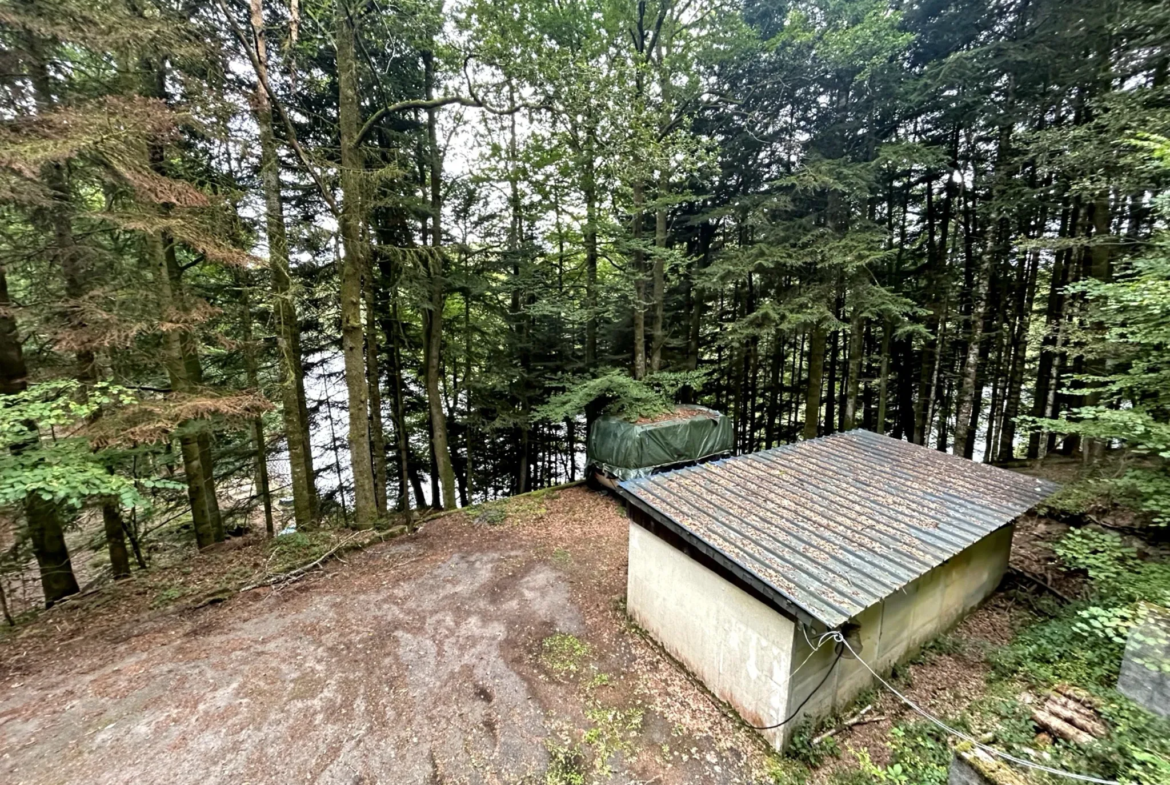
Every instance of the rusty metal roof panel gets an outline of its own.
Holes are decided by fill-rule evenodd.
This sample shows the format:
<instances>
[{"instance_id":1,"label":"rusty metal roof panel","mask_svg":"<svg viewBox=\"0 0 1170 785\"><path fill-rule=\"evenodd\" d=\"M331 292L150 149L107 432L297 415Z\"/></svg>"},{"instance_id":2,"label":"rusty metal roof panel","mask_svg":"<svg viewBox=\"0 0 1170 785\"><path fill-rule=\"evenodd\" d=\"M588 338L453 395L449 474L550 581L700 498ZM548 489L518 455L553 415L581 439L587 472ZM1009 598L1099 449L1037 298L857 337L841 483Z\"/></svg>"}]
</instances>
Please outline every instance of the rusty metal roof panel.
<instances>
[{"instance_id":1,"label":"rusty metal roof panel","mask_svg":"<svg viewBox=\"0 0 1170 785\"><path fill-rule=\"evenodd\" d=\"M1021 515L1059 488L1054 483L960 458L867 431L857 430L620 483L620 493L712 558L784 606L833 629Z\"/></svg>"}]
</instances>

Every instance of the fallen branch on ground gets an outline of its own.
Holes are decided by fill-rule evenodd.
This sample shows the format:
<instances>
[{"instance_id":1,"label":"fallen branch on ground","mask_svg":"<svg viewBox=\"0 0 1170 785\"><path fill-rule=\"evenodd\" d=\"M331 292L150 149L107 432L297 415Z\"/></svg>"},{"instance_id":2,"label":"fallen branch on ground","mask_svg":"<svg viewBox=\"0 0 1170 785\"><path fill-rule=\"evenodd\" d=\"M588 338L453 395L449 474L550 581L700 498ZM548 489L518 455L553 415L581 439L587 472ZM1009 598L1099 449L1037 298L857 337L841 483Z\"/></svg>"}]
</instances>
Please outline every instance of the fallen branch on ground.
<instances>
[{"instance_id":1,"label":"fallen branch on ground","mask_svg":"<svg viewBox=\"0 0 1170 785\"><path fill-rule=\"evenodd\" d=\"M315 560L309 563L290 571L271 576L259 582L240 589L240 593L267 586L295 581L310 571L320 566L327 560L358 537L360 533L356 533L348 537Z\"/></svg>"},{"instance_id":2,"label":"fallen branch on ground","mask_svg":"<svg viewBox=\"0 0 1170 785\"><path fill-rule=\"evenodd\" d=\"M844 721L841 725L820 734L813 738L811 742L814 746L844 730L848 729L855 726L877 722L886 719L886 715L876 715L867 717L865 716L874 706L870 704L861 709L855 716Z\"/></svg>"},{"instance_id":3,"label":"fallen branch on ground","mask_svg":"<svg viewBox=\"0 0 1170 785\"><path fill-rule=\"evenodd\" d=\"M1046 590L1066 603L1070 603L1074 600L1063 593L1038 576L1014 566L1009 569L1013 574L1017 575Z\"/></svg>"}]
</instances>

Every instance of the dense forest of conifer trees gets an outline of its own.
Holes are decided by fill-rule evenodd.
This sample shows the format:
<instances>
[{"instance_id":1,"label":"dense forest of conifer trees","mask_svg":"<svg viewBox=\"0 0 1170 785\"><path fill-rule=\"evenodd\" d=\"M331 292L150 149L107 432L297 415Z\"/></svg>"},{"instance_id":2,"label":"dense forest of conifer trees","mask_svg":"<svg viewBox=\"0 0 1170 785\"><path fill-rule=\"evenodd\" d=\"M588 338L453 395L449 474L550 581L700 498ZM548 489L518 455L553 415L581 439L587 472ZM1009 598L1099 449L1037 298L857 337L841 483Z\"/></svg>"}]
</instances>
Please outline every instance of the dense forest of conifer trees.
<instances>
[{"instance_id":1,"label":"dense forest of conifer trees","mask_svg":"<svg viewBox=\"0 0 1170 785\"><path fill-rule=\"evenodd\" d=\"M198 548L211 546L248 521L309 527L326 519L366 528L425 507L451 507L582 478L586 430L600 410L646 413L676 402L705 403L732 416L739 452L861 427L990 463L1062 455L1103 471L1125 453L1129 470L1107 472L1151 517L1170 517L1164 456L1170 449L1170 279L1159 194L1166 188L1170 127L1170 5L1152 0L469 0L444 4L435 0L4 0L0 5L0 436L0 573L36 560L47 604L78 591L65 534L96 525L115 578L147 565L149 537L163 526L187 525Z\"/></svg>"}]
</instances>

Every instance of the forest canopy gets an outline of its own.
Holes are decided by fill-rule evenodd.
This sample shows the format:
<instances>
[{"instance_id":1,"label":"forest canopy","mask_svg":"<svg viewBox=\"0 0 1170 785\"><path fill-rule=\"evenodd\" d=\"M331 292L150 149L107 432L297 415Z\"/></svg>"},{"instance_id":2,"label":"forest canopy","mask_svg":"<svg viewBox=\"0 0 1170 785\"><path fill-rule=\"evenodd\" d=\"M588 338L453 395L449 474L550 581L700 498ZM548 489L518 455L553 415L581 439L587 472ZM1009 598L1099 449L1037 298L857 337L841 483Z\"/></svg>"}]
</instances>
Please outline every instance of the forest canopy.
<instances>
[{"instance_id":1,"label":"forest canopy","mask_svg":"<svg viewBox=\"0 0 1170 785\"><path fill-rule=\"evenodd\" d=\"M429 0L4 0L0 5L0 438L0 574L35 560L47 605L79 591L65 534L93 526L116 579L147 565L149 538L168 526L206 549L248 524L309 529L331 519L361 528L581 479L588 428L604 412L639 418L690 403L729 415L739 453L861 427L989 463L1059 458L1082 464L1090 491L1131 503L1150 524L1170 523L1170 264L1164 195L1170 174L1170 5L1152 0L742 0L469 0L447 3Z\"/></svg>"}]
</instances>

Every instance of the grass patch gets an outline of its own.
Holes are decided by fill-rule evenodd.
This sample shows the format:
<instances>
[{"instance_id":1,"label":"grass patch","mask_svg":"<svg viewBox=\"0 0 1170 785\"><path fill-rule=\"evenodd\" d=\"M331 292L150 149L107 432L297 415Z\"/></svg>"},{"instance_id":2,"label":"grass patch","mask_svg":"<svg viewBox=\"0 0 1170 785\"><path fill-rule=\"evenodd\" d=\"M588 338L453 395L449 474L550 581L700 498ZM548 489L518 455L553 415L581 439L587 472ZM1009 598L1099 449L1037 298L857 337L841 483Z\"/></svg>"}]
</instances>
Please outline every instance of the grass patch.
<instances>
[{"instance_id":1,"label":"grass patch","mask_svg":"<svg viewBox=\"0 0 1170 785\"><path fill-rule=\"evenodd\" d=\"M1062 520L1079 520L1090 513L1101 512L1110 508L1114 501L1109 483L1094 478L1083 478L1065 485L1039 505L1036 511L1041 515Z\"/></svg>"},{"instance_id":2,"label":"grass patch","mask_svg":"<svg viewBox=\"0 0 1170 785\"><path fill-rule=\"evenodd\" d=\"M595 705L586 709L586 717L593 725L584 734L583 741L593 750L593 769L596 774L606 776L612 774L610 761L615 754L632 755L635 751L633 740L641 730L644 714L641 708L618 709Z\"/></svg>"},{"instance_id":3,"label":"grass patch","mask_svg":"<svg viewBox=\"0 0 1170 785\"><path fill-rule=\"evenodd\" d=\"M501 503L490 503L492 504L483 505L473 520L476 524L495 526L502 524L508 519L508 512L505 504Z\"/></svg>"},{"instance_id":4,"label":"grass patch","mask_svg":"<svg viewBox=\"0 0 1170 785\"><path fill-rule=\"evenodd\" d=\"M547 512L546 502L556 498L556 494L550 491L538 491L512 497L506 500L507 512L509 516L517 518L521 521L543 517Z\"/></svg>"},{"instance_id":5,"label":"grass patch","mask_svg":"<svg viewBox=\"0 0 1170 785\"><path fill-rule=\"evenodd\" d=\"M589 655L590 649L587 643L575 636L567 633L556 633L544 639L541 645L540 661L545 668L556 675L563 676L576 674L581 668L585 659Z\"/></svg>"},{"instance_id":6,"label":"grass patch","mask_svg":"<svg viewBox=\"0 0 1170 785\"><path fill-rule=\"evenodd\" d=\"M840 753L840 748L834 736L827 738L821 744L813 745L812 740L818 731L831 725L836 721L832 718L828 718L815 724L804 722L794 731L787 748L786 753L791 759L810 768L818 768L828 757L837 757Z\"/></svg>"},{"instance_id":7,"label":"grass patch","mask_svg":"<svg viewBox=\"0 0 1170 785\"><path fill-rule=\"evenodd\" d=\"M916 660L921 660L927 662L937 656L963 654L966 650L966 643L959 637L951 633L946 633L934 639L923 646Z\"/></svg>"},{"instance_id":8,"label":"grass patch","mask_svg":"<svg viewBox=\"0 0 1170 785\"><path fill-rule=\"evenodd\" d=\"M774 785L807 785L810 773L808 767L801 763L789 758L775 757L768 761L767 772L768 781Z\"/></svg>"},{"instance_id":9,"label":"grass patch","mask_svg":"<svg viewBox=\"0 0 1170 785\"><path fill-rule=\"evenodd\" d=\"M186 588L181 586L173 585L164 588L157 592L151 602L151 609L157 609L162 608L172 604L187 594Z\"/></svg>"},{"instance_id":10,"label":"grass patch","mask_svg":"<svg viewBox=\"0 0 1170 785\"><path fill-rule=\"evenodd\" d=\"M588 683L588 687L592 690L594 690L601 687L608 686L612 683L612 677L608 674L604 672L597 672L594 676Z\"/></svg>"},{"instance_id":11,"label":"grass patch","mask_svg":"<svg viewBox=\"0 0 1170 785\"><path fill-rule=\"evenodd\" d=\"M559 488L553 487L483 503L464 510L465 519L479 525L500 526L507 523L520 524L541 518L547 513L547 502L555 500L559 497Z\"/></svg>"},{"instance_id":12,"label":"grass patch","mask_svg":"<svg viewBox=\"0 0 1170 785\"><path fill-rule=\"evenodd\" d=\"M549 756L549 764L544 777L545 785L585 785L587 769L584 752L578 747L571 744L559 744L546 740L546 746Z\"/></svg>"}]
</instances>

